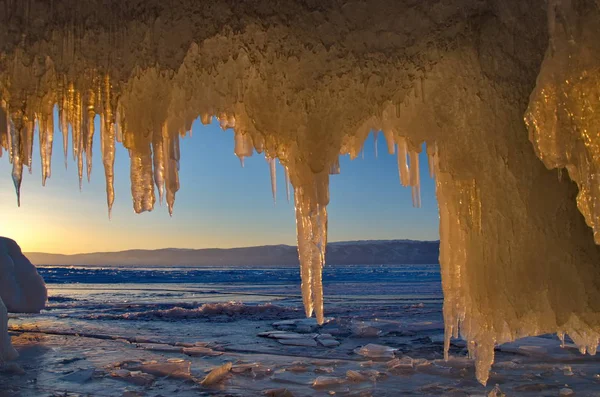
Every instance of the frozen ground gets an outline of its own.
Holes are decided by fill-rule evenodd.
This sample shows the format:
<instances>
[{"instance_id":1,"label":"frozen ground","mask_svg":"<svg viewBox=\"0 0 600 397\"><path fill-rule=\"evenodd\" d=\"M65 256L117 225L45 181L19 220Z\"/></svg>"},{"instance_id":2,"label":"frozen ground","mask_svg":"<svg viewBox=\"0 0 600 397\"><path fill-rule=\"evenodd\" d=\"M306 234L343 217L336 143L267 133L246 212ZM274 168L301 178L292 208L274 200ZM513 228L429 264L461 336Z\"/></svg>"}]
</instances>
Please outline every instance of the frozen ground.
<instances>
[{"instance_id":1,"label":"frozen ground","mask_svg":"<svg viewBox=\"0 0 600 397\"><path fill-rule=\"evenodd\" d=\"M477 383L472 362L466 358L466 348L461 341L453 341L450 362L443 362L443 333L440 280L438 266L415 266L347 267L325 268L326 322L321 328L312 320L304 320L297 269L242 269L120 270L47 268L41 271L48 282L50 300L47 310L39 315L14 316L10 322L14 345L22 356L14 363L3 366L0 376L0 396L196 396L201 395L258 396L262 395L285 396L339 395L344 396L455 395L557 396L561 395L600 396L600 358L583 356L567 341L563 349L555 336L542 336L499 347L487 388ZM209 371L221 366L208 377Z\"/></svg>"}]
</instances>

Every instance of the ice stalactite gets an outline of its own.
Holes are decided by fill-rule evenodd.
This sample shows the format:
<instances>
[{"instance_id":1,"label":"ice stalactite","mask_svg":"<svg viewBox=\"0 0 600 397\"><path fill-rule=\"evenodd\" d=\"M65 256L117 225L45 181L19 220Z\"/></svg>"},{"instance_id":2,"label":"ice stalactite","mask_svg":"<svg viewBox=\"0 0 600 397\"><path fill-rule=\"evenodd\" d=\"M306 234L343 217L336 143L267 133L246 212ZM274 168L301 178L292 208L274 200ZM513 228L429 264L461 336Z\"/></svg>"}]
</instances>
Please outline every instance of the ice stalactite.
<instances>
[{"instance_id":1,"label":"ice stalactite","mask_svg":"<svg viewBox=\"0 0 600 397\"><path fill-rule=\"evenodd\" d=\"M414 207L419 208L421 207L420 181L419 160L419 152L415 150L411 150L409 153L410 163L410 182L412 197L412 202Z\"/></svg>"},{"instance_id":2,"label":"ice stalactite","mask_svg":"<svg viewBox=\"0 0 600 397\"><path fill-rule=\"evenodd\" d=\"M94 90L90 89L87 94L86 103L86 112L84 116L84 134L85 148L84 146L86 165L86 175L89 183L91 179L92 167L92 154L94 131L95 133L94 119L96 114L95 103L95 94Z\"/></svg>"},{"instance_id":3,"label":"ice stalactite","mask_svg":"<svg viewBox=\"0 0 600 397\"><path fill-rule=\"evenodd\" d=\"M578 10L572 1L548 1L548 15L550 42L525 118L536 153L548 168L566 168L571 179L576 182L579 188L577 204L587 223L594 231L595 242L600 245L600 39L600 23L600 6L580 5Z\"/></svg>"},{"instance_id":4,"label":"ice stalactite","mask_svg":"<svg viewBox=\"0 0 600 397\"><path fill-rule=\"evenodd\" d=\"M285 185L286 189L286 195L287 201L289 204L290 200L290 188L289 171L287 166L284 166Z\"/></svg>"},{"instance_id":5,"label":"ice stalactite","mask_svg":"<svg viewBox=\"0 0 600 397\"><path fill-rule=\"evenodd\" d=\"M251 136L249 134L245 134L236 132L234 134L234 153L240 160L241 165L244 166L244 158L252 156L254 149Z\"/></svg>"},{"instance_id":6,"label":"ice stalactite","mask_svg":"<svg viewBox=\"0 0 600 397\"><path fill-rule=\"evenodd\" d=\"M0 100L0 159L3 155L3 148L9 148L8 140L10 139L8 133L8 124L9 120L6 111L6 104L4 100ZM8 156L10 159L10 150L7 149Z\"/></svg>"},{"instance_id":7,"label":"ice stalactite","mask_svg":"<svg viewBox=\"0 0 600 397\"><path fill-rule=\"evenodd\" d=\"M105 177L107 201L108 213L110 218L114 201L114 172L115 150L115 123L111 100L111 85L109 76L105 76L103 83L103 111L100 118L101 134L101 152L105 173Z\"/></svg>"},{"instance_id":8,"label":"ice stalactite","mask_svg":"<svg viewBox=\"0 0 600 397\"><path fill-rule=\"evenodd\" d=\"M329 175L325 172L314 175L303 175L303 182L294 186L294 191L299 258L300 260L302 285L301 286L303 300L306 316L311 317L314 311L318 323L323 324L324 318L322 272L325 261L325 254L327 242L327 206L329 202Z\"/></svg>"},{"instance_id":9,"label":"ice stalactite","mask_svg":"<svg viewBox=\"0 0 600 397\"><path fill-rule=\"evenodd\" d=\"M436 180L436 193L438 200L440 219L440 264L443 277L442 282L445 297L443 309L445 329L444 356L447 360L451 338L458 338L462 334L467 340L469 355L476 360L476 376L481 383L486 384L489 375L489 371L494 359L494 349L495 343L490 333L486 333L486 325L473 323L469 320L475 317L467 309L477 309L466 302L467 295L462 292L469 289L464 272L469 270L467 264L471 239L476 239L481 232L481 203L478 188L474 180L456 180L451 174L440 172L439 165L439 156L436 150L432 155L431 162L435 170ZM487 338L486 343L480 343Z\"/></svg>"},{"instance_id":10,"label":"ice stalactite","mask_svg":"<svg viewBox=\"0 0 600 397\"><path fill-rule=\"evenodd\" d=\"M340 163L339 161L339 157L336 157L334 161L332 163L330 167L329 174L332 175L336 175L341 173Z\"/></svg>"},{"instance_id":11,"label":"ice stalactite","mask_svg":"<svg viewBox=\"0 0 600 397\"><path fill-rule=\"evenodd\" d=\"M405 138L398 139L397 157L399 173L400 181L402 185L406 187L410 185L411 178L410 177L410 171L407 162L408 151L407 147L407 143Z\"/></svg>"},{"instance_id":12,"label":"ice stalactite","mask_svg":"<svg viewBox=\"0 0 600 397\"><path fill-rule=\"evenodd\" d=\"M153 165L154 167L154 181L159 194L159 203L162 205L164 197L165 183L165 151L163 143L163 138L167 133L167 127L165 122L162 127L160 133L154 133L152 140Z\"/></svg>"},{"instance_id":13,"label":"ice stalactite","mask_svg":"<svg viewBox=\"0 0 600 397\"><path fill-rule=\"evenodd\" d=\"M435 143L431 145L427 145L426 151L428 158L428 164L429 174L431 178L435 178L435 161L437 154L437 144Z\"/></svg>"},{"instance_id":14,"label":"ice stalactite","mask_svg":"<svg viewBox=\"0 0 600 397\"><path fill-rule=\"evenodd\" d=\"M171 133L165 128L163 128L162 132L164 156L164 176L166 195L166 200L169 213L172 217L176 192L180 189L179 180L179 158L180 154L179 143L179 135Z\"/></svg>"},{"instance_id":15,"label":"ice stalactite","mask_svg":"<svg viewBox=\"0 0 600 397\"><path fill-rule=\"evenodd\" d=\"M270 173L270 177L272 196L274 204L276 204L276 195L277 191L276 178L276 160L277 159L273 158L266 157L267 162L268 162Z\"/></svg>"},{"instance_id":16,"label":"ice stalactite","mask_svg":"<svg viewBox=\"0 0 600 397\"><path fill-rule=\"evenodd\" d=\"M52 104L47 104L48 107L39 117L38 125L40 153L41 161L42 185L45 187L46 179L51 176L51 162L53 145L54 125L54 120L52 108Z\"/></svg>"}]
</instances>

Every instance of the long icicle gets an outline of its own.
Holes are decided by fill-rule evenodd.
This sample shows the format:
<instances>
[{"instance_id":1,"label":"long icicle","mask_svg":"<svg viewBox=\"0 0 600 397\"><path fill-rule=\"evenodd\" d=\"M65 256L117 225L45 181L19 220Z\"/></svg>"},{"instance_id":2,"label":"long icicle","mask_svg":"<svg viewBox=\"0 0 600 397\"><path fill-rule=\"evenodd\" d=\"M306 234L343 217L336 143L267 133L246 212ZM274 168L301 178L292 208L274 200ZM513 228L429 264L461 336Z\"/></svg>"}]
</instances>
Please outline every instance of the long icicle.
<instances>
[{"instance_id":1,"label":"long icicle","mask_svg":"<svg viewBox=\"0 0 600 397\"><path fill-rule=\"evenodd\" d=\"M277 190L276 183L276 159L274 158L267 158L267 160L269 164L270 174L271 186L273 201L275 205L276 203L276 194Z\"/></svg>"},{"instance_id":2,"label":"long icicle","mask_svg":"<svg viewBox=\"0 0 600 397\"><path fill-rule=\"evenodd\" d=\"M289 171L287 166L284 166L284 174L285 178L286 192L287 201L289 204L290 200L290 186L289 175Z\"/></svg>"},{"instance_id":3,"label":"long icicle","mask_svg":"<svg viewBox=\"0 0 600 397\"><path fill-rule=\"evenodd\" d=\"M414 208L421 208L420 182L419 161L419 154L416 150L411 150L409 154L410 162L410 184L412 192L413 204Z\"/></svg>"},{"instance_id":4,"label":"long icicle","mask_svg":"<svg viewBox=\"0 0 600 397\"><path fill-rule=\"evenodd\" d=\"M409 186L410 182L410 171L407 164L407 144L405 138L399 138L398 143L397 158L399 171L400 179L402 186Z\"/></svg>"},{"instance_id":5,"label":"long icicle","mask_svg":"<svg viewBox=\"0 0 600 397\"><path fill-rule=\"evenodd\" d=\"M102 130L101 135L101 142L102 156L105 174L108 214L109 218L111 217L113 202L114 204L114 172L115 150L115 123L113 116L111 101L111 91L110 80L107 75L104 80L104 94L103 98L104 106L104 111L101 115L101 126Z\"/></svg>"},{"instance_id":6,"label":"long icicle","mask_svg":"<svg viewBox=\"0 0 600 397\"><path fill-rule=\"evenodd\" d=\"M296 187L294 190L295 208L296 214L297 238L298 252L301 270L301 284L302 296L306 317L311 317L313 312L312 287L312 274L310 240L309 236L311 231L310 226L307 222L308 215L306 214L307 210L305 200L305 193L302 187Z\"/></svg>"}]
</instances>

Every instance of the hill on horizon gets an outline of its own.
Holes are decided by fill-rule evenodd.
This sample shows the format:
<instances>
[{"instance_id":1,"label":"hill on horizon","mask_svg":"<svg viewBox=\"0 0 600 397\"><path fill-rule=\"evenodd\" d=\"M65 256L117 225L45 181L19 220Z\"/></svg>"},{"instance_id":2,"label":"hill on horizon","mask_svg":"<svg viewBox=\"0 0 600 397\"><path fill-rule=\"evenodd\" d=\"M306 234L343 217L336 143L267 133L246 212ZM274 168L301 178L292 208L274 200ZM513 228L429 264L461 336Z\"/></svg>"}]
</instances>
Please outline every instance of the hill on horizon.
<instances>
[{"instance_id":1,"label":"hill on horizon","mask_svg":"<svg viewBox=\"0 0 600 397\"><path fill-rule=\"evenodd\" d=\"M296 246L280 245L247 247L218 249L220 248L194 249L168 248L152 250L135 249L116 252L101 252L65 255L34 252L24 253L34 265L71 266L81 265L94 266L146 266L150 267L169 266L298 266L299 264ZM437 264L439 255L439 241L391 240L365 240L361 241L349 241L328 243L325 262L330 265L411 264Z\"/></svg>"}]
</instances>

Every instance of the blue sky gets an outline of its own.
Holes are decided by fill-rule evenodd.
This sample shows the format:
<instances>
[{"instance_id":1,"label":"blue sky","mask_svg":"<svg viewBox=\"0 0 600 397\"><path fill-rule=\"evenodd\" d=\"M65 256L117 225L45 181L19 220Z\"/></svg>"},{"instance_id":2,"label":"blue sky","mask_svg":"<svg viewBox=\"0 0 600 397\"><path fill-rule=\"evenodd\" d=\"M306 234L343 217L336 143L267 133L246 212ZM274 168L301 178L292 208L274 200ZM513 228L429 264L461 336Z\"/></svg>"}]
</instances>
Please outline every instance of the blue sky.
<instances>
[{"instance_id":1,"label":"blue sky","mask_svg":"<svg viewBox=\"0 0 600 397\"><path fill-rule=\"evenodd\" d=\"M17 207L11 176L11 167L5 154L0 160L0 235L16 239L25 251L68 253L107 251L140 248L148 249L170 247L192 248L229 247L274 244L296 244L294 207L286 201L283 169L278 163L277 170L278 193L276 206L272 200L268 165L263 156L257 154L247 159L243 169L233 153L233 130L222 131L216 122L206 126L196 121L193 126L193 135L182 140L181 149L180 190L177 194L173 218L169 217L166 206L156 205L154 211L138 215L133 212L129 179L129 158L126 150L118 143L116 156L115 199L112 220L107 217L104 174L100 153L99 134L95 134L91 184L84 180L83 189L79 192L76 165L70 157L65 171L61 133L55 133L51 178L47 180L46 187L42 187L38 146L35 142L32 175L25 169L22 187L21 208ZM373 135L365 142L365 157L351 161L346 155L340 159L341 174L330 177L329 241L369 239L438 239L438 214L433 181L429 176L426 154L421 154L422 209L412 208L410 189L399 184L396 157L387 154L384 139L378 140L379 158L375 159Z\"/></svg>"}]
</instances>

